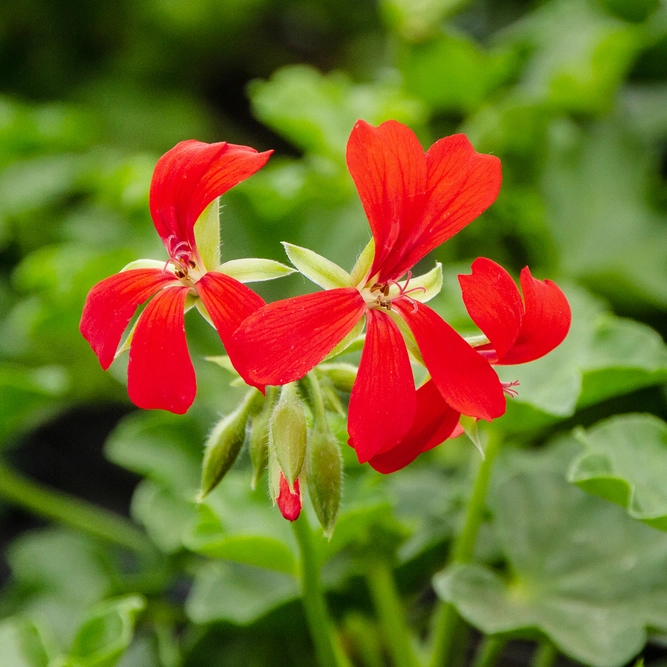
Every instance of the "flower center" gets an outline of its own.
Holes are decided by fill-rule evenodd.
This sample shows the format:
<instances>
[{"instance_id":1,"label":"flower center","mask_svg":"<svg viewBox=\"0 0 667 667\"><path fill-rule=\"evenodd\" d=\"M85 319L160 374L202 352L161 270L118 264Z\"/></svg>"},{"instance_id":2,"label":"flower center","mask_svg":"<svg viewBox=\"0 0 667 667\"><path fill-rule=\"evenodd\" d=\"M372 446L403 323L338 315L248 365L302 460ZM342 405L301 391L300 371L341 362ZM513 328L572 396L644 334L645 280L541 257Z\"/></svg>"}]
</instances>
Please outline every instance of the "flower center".
<instances>
[{"instance_id":1,"label":"flower center","mask_svg":"<svg viewBox=\"0 0 667 667\"><path fill-rule=\"evenodd\" d=\"M188 241L178 241L176 237L173 235L167 239L167 247L169 254L169 258L165 264L164 269L171 263L174 267L174 274L185 286L192 287L201 277L203 273L198 267L196 262L193 258L195 254Z\"/></svg>"},{"instance_id":2,"label":"flower center","mask_svg":"<svg viewBox=\"0 0 667 667\"><path fill-rule=\"evenodd\" d=\"M417 304L415 300L408 295L416 291L426 292L425 288L420 286L408 289L412 275L409 271L405 283L401 284L394 280L389 280L383 283L377 282L371 284L369 283L359 291L370 309L384 309L388 311L392 310L392 303L404 299L413 305L413 313L417 308Z\"/></svg>"}]
</instances>

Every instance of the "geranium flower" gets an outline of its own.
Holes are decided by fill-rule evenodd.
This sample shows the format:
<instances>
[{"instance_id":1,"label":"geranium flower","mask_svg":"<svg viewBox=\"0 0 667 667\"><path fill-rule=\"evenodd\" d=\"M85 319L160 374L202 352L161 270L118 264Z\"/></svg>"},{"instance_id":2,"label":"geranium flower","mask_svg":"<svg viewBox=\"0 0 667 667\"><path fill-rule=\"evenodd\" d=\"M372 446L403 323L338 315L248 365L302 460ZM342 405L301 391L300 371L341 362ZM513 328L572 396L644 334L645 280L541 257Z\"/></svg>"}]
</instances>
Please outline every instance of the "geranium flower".
<instances>
[{"instance_id":1,"label":"geranium flower","mask_svg":"<svg viewBox=\"0 0 667 667\"><path fill-rule=\"evenodd\" d=\"M504 365L527 363L546 355L565 339L571 323L571 309L565 296L558 286L550 280L538 280L533 278L527 266L521 271L520 281L523 298L510 274L498 264L486 258L477 258L472 265L472 275L458 275L464 303L471 318L489 341L476 347L477 352L493 364ZM460 435L462 430L459 426L459 413L444 400L432 379L417 390L417 414L410 430L398 446L371 459L369 464L380 472L389 473L405 467L420 454L440 444L448 438ZM512 383L504 386L507 393L515 393Z\"/></svg>"},{"instance_id":2,"label":"geranium flower","mask_svg":"<svg viewBox=\"0 0 667 667\"><path fill-rule=\"evenodd\" d=\"M217 329L223 343L227 342L242 320L265 303L260 297L236 279L225 273L225 265L219 267L219 229L217 197L260 169L268 159L270 152L260 153L251 148L222 142L211 144L191 140L181 142L158 160L151 183L149 207L153 221L169 257L166 263L153 260L140 260L94 286L87 296L79 328L106 370L115 358L121 337L139 305L151 298L129 336L128 394L137 406L147 409L158 408L181 414L187 411L196 396L196 378L185 340L184 311L195 304Z\"/></svg>"},{"instance_id":3,"label":"geranium flower","mask_svg":"<svg viewBox=\"0 0 667 667\"><path fill-rule=\"evenodd\" d=\"M410 269L431 250L453 236L494 202L501 184L501 168L498 158L476 153L464 134L439 139L425 154L412 130L397 122L388 121L376 128L361 120L356 123L347 145L347 164L369 220L374 242L374 256L361 271L357 266L351 275L327 261L338 280L324 281L325 291L272 303L256 311L241 325L233 340L239 371L248 383L256 385L280 385L297 380L314 368L365 318L366 337L356 380L351 393L348 419L350 442L362 463L396 446L411 428L417 407L416 393L404 336L413 337L441 397L455 411L489 421L504 414L505 402L502 385L487 360L479 354L435 312L419 301L422 289L410 287Z\"/></svg>"}]
</instances>

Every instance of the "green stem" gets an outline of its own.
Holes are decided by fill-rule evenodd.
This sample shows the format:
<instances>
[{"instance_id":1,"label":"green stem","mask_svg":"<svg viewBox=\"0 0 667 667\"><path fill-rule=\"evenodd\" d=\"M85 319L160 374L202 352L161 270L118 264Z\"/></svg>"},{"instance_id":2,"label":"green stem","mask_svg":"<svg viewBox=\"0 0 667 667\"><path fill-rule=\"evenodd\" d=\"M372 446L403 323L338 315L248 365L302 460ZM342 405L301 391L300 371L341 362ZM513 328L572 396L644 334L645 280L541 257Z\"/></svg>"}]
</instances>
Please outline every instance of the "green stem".
<instances>
[{"instance_id":1,"label":"green stem","mask_svg":"<svg viewBox=\"0 0 667 667\"><path fill-rule=\"evenodd\" d=\"M23 476L0 462L0 498L8 502L19 506L35 514L103 539L132 550L143 551L152 551L153 547L145 534L128 520L118 515L60 491L43 486Z\"/></svg>"},{"instance_id":2,"label":"green stem","mask_svg":"<svg viewBox=\"0 0 667 667\"><path fill-rule=\"evenodd\" d=\"M366 578L386 641L392 658L394 667L417 667L419 663L414 653L407 627L401 602L396 589L392 570L386 560L380 559L374 559L369 564L366 571Z\"/></svg>"},{"instance_id":3,"label":"green stem","mask_svg":"<svg viewBox=\"0 0 667 667\"><path fill-rule=\"evenodd\" d=\"M320 667L351 667L335 632L333 624L329 616L321 585L318 559L316 553L311 530L305 512L303 510L300 516L292 525L299 547L301 558L300 569L302 588L302 598L307 621Z\"/></svg>"},{"instance_id":4,"label":"green stem","mask_svg":"<svg viewBox=\"0 0 667 667\"><path fill-rule=\"evenodd\" d=\"M484 636L476 652L472 667L493 667L496 663L502 652L506 644L506 639L496 636Z\"/></svg>"},{"instance_id":5,"label":"green stem","mask_svg":"<svg viewBox=\"0 0 667 667\"><path fill-rule=\"evenodd\" d=\"M549 642L543 642L536 648L531 661L531 667L552 667L557 657L558 653L554 645Z\"/></svg>"},{"instance_id":6,"label":"green stem","mask_svg":"<svg viewBox=\"0 0 667 667\"><path fill-rule=\"evenodd\" d=\"M478 470L469 502L463 528L456 538L452 547L449 564L455 563L464 564L472 561L478 532L483 519L486 505L486 498L492 466L500 449L501 437L496 432L490 432L485 452L485 457ZM446 603L440 603L436 613L436 624L434 634L431 667L440 667L449 664L453 641L462 622L452 604Z\"/></svg>"}]
</instances>

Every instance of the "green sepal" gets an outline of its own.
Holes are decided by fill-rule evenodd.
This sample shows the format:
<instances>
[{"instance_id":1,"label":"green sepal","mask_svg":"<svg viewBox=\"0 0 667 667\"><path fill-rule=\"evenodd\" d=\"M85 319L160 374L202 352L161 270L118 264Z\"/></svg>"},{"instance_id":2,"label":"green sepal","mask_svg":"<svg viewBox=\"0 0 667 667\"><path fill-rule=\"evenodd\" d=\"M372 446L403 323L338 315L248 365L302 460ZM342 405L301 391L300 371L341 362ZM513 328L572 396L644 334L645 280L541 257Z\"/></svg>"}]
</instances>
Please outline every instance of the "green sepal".
<instances>
[{"instance_id":1,"label":"green sepal","mask_svg":"<svg viewBox=\"0 0 667 667\"><path fill-rule=\"evenodd\" d=\"M198 252L204 264L204 268L208 271L212 270L220 264L220 229L219 206L219 198L216 198L207 206L197 220L194 226L194 234Z\"/></svg>"},{"instance_id":2,"label":"green sepal","mask_svg":"<svg viewBox=\"0 0 667 667\"><path fill-rule=\"evenodd\" d=\"M216 356L211 356L205 357L205 360L213 363L217 365L227 371L233 374L237 377L239 376L238 372L233 366L230 358L226 355L220 355Z\"/></svg>"},{"instance_id":3,"label":"green sepal","mask_svg":"<svg viewBox=\"0 0 667 667\"><path fill-rule=\"evenodd\" d=\"M124 266L120 271L121 272L137 269L158 269L168 271L173 273L174 269L172 265L160 260L150 259L139 259L131 262Z\"/></svg>"},{"instance_id":4,"label":"green sepal","mask_svg":"<svg viewBox=\"0 0 667 667\"><path fill-rule=\"evenodd\" d=\"M225 262L216 268L215 271L223 273L237 280L242 283L257 282L271 280L286 276L295 272L295 269L276 261L267 259L257 258L242 258Z\"/></svg>"},{"instance_id":5,"label":"green sepal","mask_svg":"<svg viewBox=\"0 0 667 667\"><path fill-rule=\"evenodd\" d=\"M197 309L204 319L214 328L216 328L203 302L200 298L195 298L195 305Z\"/></svg>"},{"instance_id":6,"label":"green sepal","mask_svg":"<svg viewBox=\"0 0 667 667\"><path fill-rule=\"evenodd\" d=\"M361 253L351 272L351 284L358 287L366 277L371 268L375 254L375 249L374 240L372 238Z\"/></svg>"},{"instance_id":7,"label":"green sepal","mask_svg":"<svg viewBox=\"0 0 667 667\"><path fill-rule=\"evenodd\" d=\"M351 277L346 271L336 264L311 250L285 242L282 242L286 253L292 264L305 276L316 284L325 289L331 289L343 287L349 287L353 285Z\"/></svg>"},{"instance_id":8,"label":"green sepal","mask_svg":"<svg viewBox=\"0 0 667 667\"><path fill-rule=\"evenodd\" d=\"M137 319L133 324L129 332L122 343L117 350L114 356L114 360L115 359L130 348L132 340L133 335L139 320Z\"/></svg>"},{"instance_id":9,"label":"green sepal","mask_svg":"<svg viewBox=\"0 0 667 667\"><path fill-rule=\"evenodd\" d=\"M404 319L396 314L394 311L388 311L388 313L392 318L394 322L398 327L402 335L403 339L410 354L416 362L424 366L425 366L421 353L411 330Z\"/></svg>"},{"instance_id":10,"label":"green sepal","mask_svg":"<svg viewBox=\"0 0 667 667\"><path fill-rule=\"evenodd\" d=\"M485 453L480 438L476 418L464 415L461 415L459 421L465 433L479 452L483 461L485 458Z\"/></svg>"}]
</instances>

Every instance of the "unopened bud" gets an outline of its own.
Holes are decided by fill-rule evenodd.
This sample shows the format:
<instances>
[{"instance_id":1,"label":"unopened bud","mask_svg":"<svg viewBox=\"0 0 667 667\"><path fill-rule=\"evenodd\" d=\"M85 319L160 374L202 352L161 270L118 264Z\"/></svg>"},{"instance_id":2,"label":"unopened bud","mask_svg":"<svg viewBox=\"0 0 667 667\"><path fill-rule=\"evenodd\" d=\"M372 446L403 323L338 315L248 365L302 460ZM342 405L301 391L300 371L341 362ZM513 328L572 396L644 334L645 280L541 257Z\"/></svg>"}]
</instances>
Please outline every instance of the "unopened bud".
<instances>
[{"instance_id":1,"label":"unopened bud","mask_svg":"<svg viewBox=\"0 0 667 667\"><path fill-rule=\"evenodd\" d=\"M249 440L249 451L253 472L251 483L251 489L255 489L258 481L266 468L268 464L269 428L269 423L273 409L272 398L269 394L272 389L275 395L275 388L270 388L267 391L267 398L261 411L250 421Z\"/></svg>"},{"instance_id":2,"label":"unopened bud","mask_svg":"<svg viewBox=\"0 0 667 667\"><path fill-rule=\"evenodd\" d=\"M293 487L291 489L289 483L281 471L279 483L279 493L276 502L283 517L290 521L294 521L299 517L302 507L302 501L299 480L295 479Z\"/></svg>"},{"instance_id":3,"label":"unopened bud","mask_svg":"<svg viewBox=\"0 0 667 667\"><path fill-rule=\"evenodd\" d=\"M308 446L306 467L307 471L308 487L310 497L317 516L326 536L330 538L333 532L340 504L343 468L341 455L337 440L328 429L317 428L312 431Z\"/></svg>"},{"instance_id":4,"label":"unopened bud","mask_svg":"<svg viewBox=\"0 0 667 667\"><path fill-rule=\"evenodd\" d=\"M282 387L280 398L273 410L270 420L270 444L281 470L289 483L293 484L301 471L305 459L307 436L307 428L306 419L303 407L297 393L295 384L291 383Z\"/></svg>"},{"instance_id":5,"label":"unopened bud","mask_svg":"<svg viewBox=\"0 0 667 667\"><path fill-rule=\"evenodd\" d=\"M253 388L246 396L238 408L218 422L211 432L206 442L202 469L201 488L199 496L199 501L207 495L217 486L236 460L245 439L246 424L249 418L257 409L263 400L262 394Z\"/></svg>"},{"instance_id":6,"label":"unopened bud","mask_svg":"<svg viewBox=\"0 0 667 667\"><path fill-rule=\"evenodd\" d=\"M351 364L345 363L329 363L318 366L318 371L326 375L333 385L336 390L346 393L350 393L355 380L357 372L357 368Z\"/></svg>"}]
</instances>

